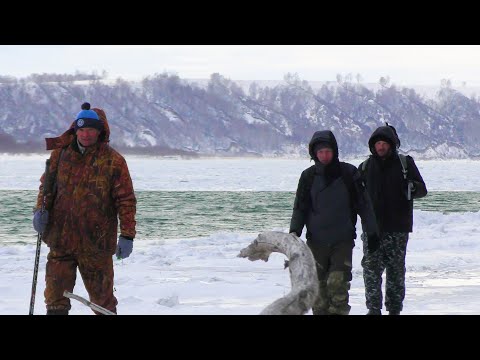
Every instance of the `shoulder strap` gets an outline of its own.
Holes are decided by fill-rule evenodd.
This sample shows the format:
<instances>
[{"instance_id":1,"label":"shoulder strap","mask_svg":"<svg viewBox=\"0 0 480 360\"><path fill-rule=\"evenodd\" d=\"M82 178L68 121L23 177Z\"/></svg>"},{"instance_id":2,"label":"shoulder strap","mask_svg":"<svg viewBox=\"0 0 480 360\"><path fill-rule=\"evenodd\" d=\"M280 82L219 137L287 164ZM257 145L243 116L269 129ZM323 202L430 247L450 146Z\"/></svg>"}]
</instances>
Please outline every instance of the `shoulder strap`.
<instances>
[{"instance_id":1,"label":"shoulder strap","mask_svg":"<svg viewBox=\"0 0 480 360\"><path fill-rule=\"evenodd\" d=\"M369 158L367 158L362 164L361 170L363 171L361 172L365 172L366 170Z\"/></svg>"},{"instance_id":2,"label":"shoulder strap","mask_svg":"<svg viewBox=\"0 0 480 360\"><path fill-rule=\"evenodd\" d=\"M402 168L402 172L405 180L406 179L407 179L408 170L407 159L406 161L406 156L402 154L398 154L401 164ZM363 174L364 173L365 173L368 164L369 158L367 158L362 164L361 169Z\"/></svg>"},{"instance_id":3,"label":"shoulder strap","mask_svg":"<svg viewBox=\"0 0 480 360\"><path fill-rule=\"evenodd\" d=\"M355 169L356 171L356 167L350 164L344 162L340 162L340 165L342 172L343 175L347 175L348 174L351 178L353 175Z\"/></svg>"},{"instance_id":4,"label":"shoulder strap","mask_svg":"<svg viewBox=\"0 0 480 360\"><path fill-rule=\"evenodd\" d=\"M350 195L351 200L354 201L355 197L355 191L354 184L355 180L354 175L356 171L356 167L352 166L348 166L350 165L345 163L340 163L342 175L344 182Z\"/></svg>"},{"instance_id":5,"label":"shoulder strap","mask_svg":"<svg viewBox=\"0 0 480 360\"><path fill-rule=\"evenodd\" d=\"M60 152L59 160L58 164L60 164L61 159L62 160L64 152L65 152L66 148L67 147L62 147L61 154Z\"/></svg>"},{"instance_id":6,"label":"shoulder strap","mask_svg":"<svg viewBox=\"0 0 480 360\"><path fill-rule=\"evenodd\" d=\"M58 173L58 168L62 159L64 155L64 153L66 149L66 147L62 147L56 160L56 162L54 162L55 166L55 170L53 174L52 175L56 176L57 171Z\"/></svg>"},{"instance_id":7,"label":"shoulder strap","mask_svg":"<svg viewBox=\"0 0 480 360\"><path fill-rule=\"evenodd\" d=\"M52 180L53 182L53 194L57 195L56 194L57 190L57 180L56 182L58 170L60 163L63 157L66 147L62 147L58 160L54 175L53 176Z\"/></svg>"},{"instance_id":8,"label":"shoulder strap","mask_svg":"<svg viewBox=\"0 0 480 360\"><path fill-rule=\"evenodd\" d=\"M405 180L407 179L408 169L407 163L406 156L402 154L398 154L402 167L402 172Z\"/></svg>"},{"instance_id":9,"label":"shoulder strap","mask_svg":"<svg viewBox=\"0 0 480 360\"><path fill-rule=\"evenodd\" d=\"M308 194L313 184L314 179L315 175L315 170L314 165L307 170L306 177L306 185L305 190Z\"/></svg>"},{"instance_id":10,"label":"shoulder strap","mask_svg":"<svg viewBox=\"0 0 480 360\"><path fill-rule=\"evenodd\" d=\"M296 201L298 200L299 202L307 204L310 197L310 191L312 187L315 173L314 166L310 167L312 168L307 169L304 173L305 176L301 185L303 187L298 195L298 199L296 196Z\"/></svg>"}]
</instances>

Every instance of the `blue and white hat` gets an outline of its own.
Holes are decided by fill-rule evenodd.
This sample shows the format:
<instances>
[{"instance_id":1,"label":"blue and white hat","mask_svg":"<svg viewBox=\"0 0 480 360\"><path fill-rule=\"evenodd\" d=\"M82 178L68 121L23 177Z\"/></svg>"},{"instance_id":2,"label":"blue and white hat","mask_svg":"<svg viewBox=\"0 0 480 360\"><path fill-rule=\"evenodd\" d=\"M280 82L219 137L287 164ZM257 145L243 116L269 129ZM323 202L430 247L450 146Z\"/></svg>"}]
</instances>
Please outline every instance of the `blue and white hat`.
<instances>
[{"instance_id":1,"label":"blue and white hat","mask_svg":"<svg viewBox=\"0 0 480 360\"><path fill-rule=\"evenodd\" d=\"M81 105L81 109L83 110L78 113L75 122L75 132L80 128L94 128L100 131L104 130L103 122L99 118L98 114L94 111L90 109L90 104L86 102Z\"/></svg>"}]
</instances>

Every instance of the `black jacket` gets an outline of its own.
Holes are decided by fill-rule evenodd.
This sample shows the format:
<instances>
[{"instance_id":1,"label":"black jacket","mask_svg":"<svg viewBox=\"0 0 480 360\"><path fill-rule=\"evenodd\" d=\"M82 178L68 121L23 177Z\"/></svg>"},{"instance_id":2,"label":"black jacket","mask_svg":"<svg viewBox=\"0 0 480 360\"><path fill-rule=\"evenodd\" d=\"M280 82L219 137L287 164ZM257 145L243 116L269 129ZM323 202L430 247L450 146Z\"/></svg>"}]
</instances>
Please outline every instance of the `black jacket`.
<instances>
[{"instance_id":1,"label":"black jacket","mask_svg":"<svg viewBox=\"0 0 480 360\"><path fill-rule=\"evenodd\" d=\"M405 180L402 171L402 167L397 150L399 143L398 137L394 131L388 126L382 126L375 131L370 138L369 145L372 155L369 157L365 171L362 171L363 163L358 167L374 206L376 217L380 232L412 232L413 222L413 199L426 196L427 192L426 186L422 177L412 157L407 155L407 180ZM391 146L391 151L390 156L383 160L377 156L374 145L379 138L387 139ZM407 199L407 191L408 181L412 182L415 190L412 193L412 200Z\"/></svg>"},{"instance_id":2,"label":"black jacket","mask_svg":"<svg viewBox=\"0 0 480 360\"><path fill-rule=\"evenodd\" d=\"M357 213L361 218L364 231L369 234L378 233L373 208L359 173L354 165L338 161L338 147L332 131L318 131L313 136L309 144L309 152L315 164L302 172L296 194L289 232L294 232L300 237L304 226L307 225L306 240L311 240L315 243L330 244L344 240L353 241L356 237L355 227L357 220ZM331 144L334 151L334 159L329 165L325 166L318 161L313 153L313 146L318 142L327 142ZM345 197L345 187L347 195L346 202ZM316 186L321 188L315 190ZM322 193L326 194L323 198Z\"/></svg>"}]
</instances>

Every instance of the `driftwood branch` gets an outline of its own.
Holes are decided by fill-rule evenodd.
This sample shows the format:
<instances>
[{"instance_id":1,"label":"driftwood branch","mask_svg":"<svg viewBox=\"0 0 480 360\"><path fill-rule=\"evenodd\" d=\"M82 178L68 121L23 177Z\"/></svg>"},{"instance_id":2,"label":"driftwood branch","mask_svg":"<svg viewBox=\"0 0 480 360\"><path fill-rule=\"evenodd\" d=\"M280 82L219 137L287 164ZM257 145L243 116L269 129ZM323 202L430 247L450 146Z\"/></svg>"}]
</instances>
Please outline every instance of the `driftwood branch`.
<instances>
[{"instance_id":1,"label":"driftwood branch","mask_svg":"<svg viewBox=\"0 0 480 360\"><path fill-rule=\"evenodd\" d=\"M285 296L275 301L264 309L260 314L263 315L302 315L309 311L314 304L317 298L319 290L318 280L314 258L312 253L306 244L295 235L281 232L265 232L260 234L249 246L241 250L238 257L247 257L250 261L261 260L267 261L271 253L276 252L282 253L287 256L292 288L290 292Z\"/></svg>"}]
</instances>

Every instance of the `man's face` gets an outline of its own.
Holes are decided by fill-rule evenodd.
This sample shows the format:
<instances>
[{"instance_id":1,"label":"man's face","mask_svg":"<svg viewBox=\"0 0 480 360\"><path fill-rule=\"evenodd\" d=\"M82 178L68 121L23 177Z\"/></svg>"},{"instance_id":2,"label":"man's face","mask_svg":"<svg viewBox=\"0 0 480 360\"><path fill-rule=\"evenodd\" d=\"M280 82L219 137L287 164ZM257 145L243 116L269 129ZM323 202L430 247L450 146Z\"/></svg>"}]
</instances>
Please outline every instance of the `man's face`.
<instances>
[{"instance_id":1,"label":"man's face","mask_svg":"<svg viewBox=\"0 0 480 360\"><path fill-rule=\"evenodd\" d=\"M387 157L390 151L391 147L391 146L388 142L382 141L377 141L375 144L375 150L378 156L383 159Z\"/></svg>"},{"instance_id":2,"label":"man's face","mask_svg":"<svg viewBox=\"0 0 480 360\"><path fill-rule=\"evenodd\" d=\"M87 147L94 145L97 141L100 133L100 131L94 128L79 128L76 133L77 136L79 141L82 146Z\"/></svg>"},{"instance_id":3,"label":"man's face","mask_svg":"<svg viewBox=\"0 0 480 360\"><path fill-rule=\"evenodd\" d=\"M330 148L324 148L317 151L316 155L318 159L322 164L327 165L332 161L333 157L333 150Z\"/></svg>"}]
</instances>

